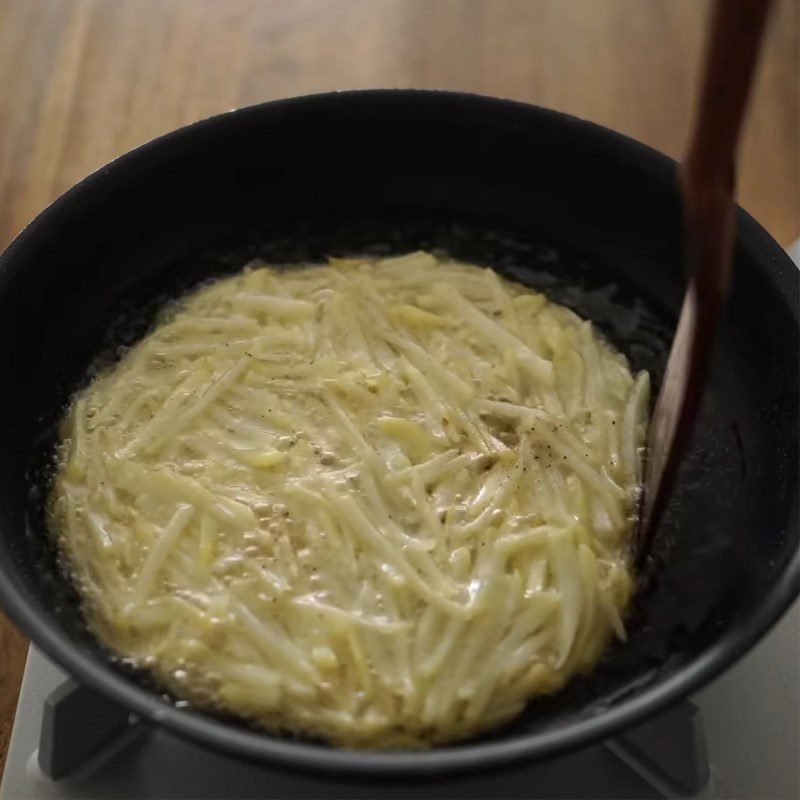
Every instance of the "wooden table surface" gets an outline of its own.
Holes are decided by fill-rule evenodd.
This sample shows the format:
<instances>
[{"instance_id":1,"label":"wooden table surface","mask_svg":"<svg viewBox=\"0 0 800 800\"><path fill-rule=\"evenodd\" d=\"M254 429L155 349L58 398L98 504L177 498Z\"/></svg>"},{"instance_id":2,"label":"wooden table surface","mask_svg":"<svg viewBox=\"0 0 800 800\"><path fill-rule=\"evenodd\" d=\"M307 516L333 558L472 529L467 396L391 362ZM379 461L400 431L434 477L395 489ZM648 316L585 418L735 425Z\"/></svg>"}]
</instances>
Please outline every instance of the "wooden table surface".
<instances>
[{"instance_id":1,"label":"wooden table surface","mask_svg":"<svg viewBox=\"0 0 800 800\"><path fill-rule=\"evenodd\" d=\"M231 108L285 96L347 88L384 87L438 87L477 92L529 101L588 118L633 136L675 157L680 155L690 113L707 3L694 0L107 0L0 0L0 250L49 202L89 172L132 147L180 125ZM800 234L799 0L779 0L772 20L742 149L740 201L785 246ZM0 775L28 643L0 613Z\"/></svg>"}]
</instances>

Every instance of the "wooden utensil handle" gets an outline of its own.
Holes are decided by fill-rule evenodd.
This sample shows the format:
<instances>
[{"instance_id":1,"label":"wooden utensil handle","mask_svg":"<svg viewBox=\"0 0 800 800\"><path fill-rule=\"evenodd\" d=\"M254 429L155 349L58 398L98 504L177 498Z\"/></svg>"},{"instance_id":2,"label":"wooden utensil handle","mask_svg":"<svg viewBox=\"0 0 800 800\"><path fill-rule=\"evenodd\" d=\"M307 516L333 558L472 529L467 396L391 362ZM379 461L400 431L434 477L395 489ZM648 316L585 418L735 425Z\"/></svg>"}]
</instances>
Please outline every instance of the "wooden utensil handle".
<instances>
[{"instance_id":1,"label":"wooden utensil handle","mask_svg":"<svg viewBox=\"0 0 800 800\"><path fill-rule=\"evenodd\" d=\"M700 304L720 302L725 293L729 277L733 236L733 220L736 153L746 106L752 84L763 31L772 0L715 0L711 16L702 82L687 150L681 169L681 178L684 206L684 223L688 240L686 249L689 274L694 280Z\"/></svg>"},{"instance_id":2,"label":"wooden utensil handle","mask_svg":"<svg viewBox=\"0 0 800 800\"><path fill-rule=\"evenodd\" d=\"M685 170L696 181L715 184L732 190L735 182L734 167L736 150L747 101L752 83L762 35L772 0L715 0L709 27L702 82L684 164Z\"/></svg>"}]
</instances>

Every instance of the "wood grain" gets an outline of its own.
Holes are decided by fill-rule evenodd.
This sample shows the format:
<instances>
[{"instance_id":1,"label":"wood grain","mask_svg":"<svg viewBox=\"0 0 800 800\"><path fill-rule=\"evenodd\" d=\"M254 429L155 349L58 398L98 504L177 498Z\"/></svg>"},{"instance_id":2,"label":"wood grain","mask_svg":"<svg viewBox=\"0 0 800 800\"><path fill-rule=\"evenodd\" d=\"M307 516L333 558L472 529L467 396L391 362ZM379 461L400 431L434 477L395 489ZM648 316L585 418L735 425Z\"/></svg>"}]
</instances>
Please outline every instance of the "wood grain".
<instances>
[{"instance_id":1,"label":"wood grain","mask_svg":"<svg viewBox=\"0 0 800 800\"><path fill-rule=\"evenodd\" d=\"M707 3L696 0L201 0L0 0L0 248L5 247L19 230L49 202L82 177L124 151L180 125L227 109L283 96L346 88L413 86L465 90L525 100L588 118L622 131L676 157L681 154L691 110ZM800 234L799 0L781 0L774 11L742 146L740 194L741 203L785 246ZM0 731L8 729L24 654L23 639L0 616Z\"/></svg>"},{"instance_id":2,"label":"wood grain","mask_svg":"<svg viewBox=\"0 0 800 800\"><path fill-rule=\"evenodd\" d=\"M27 653L27 642L23 636L8 620L0 610L0 778L2 778L5 761L16 705L19 686L22 676Z\"/></svg>"}]
</instances>

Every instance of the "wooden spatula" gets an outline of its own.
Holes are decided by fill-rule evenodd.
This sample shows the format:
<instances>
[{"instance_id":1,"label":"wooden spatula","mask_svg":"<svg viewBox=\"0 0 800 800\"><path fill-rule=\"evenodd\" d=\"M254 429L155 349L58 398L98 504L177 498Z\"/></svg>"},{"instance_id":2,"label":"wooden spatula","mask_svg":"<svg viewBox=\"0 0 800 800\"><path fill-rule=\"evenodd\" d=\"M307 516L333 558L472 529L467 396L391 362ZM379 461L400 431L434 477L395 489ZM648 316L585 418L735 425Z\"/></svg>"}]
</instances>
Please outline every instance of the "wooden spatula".
<instances>
[{"instance_id":1,"label":"wooden spatula","mask_svg":"<svg viewBox=\"0 0 800 800\"><path fill-rule=\"evenodd\" d=\"M701 87L688 147L679 175L682 192L685 258L689 281L663 381L650 423L642 505L637 545L639 561L647 555L670 492L680 460L689 439L699 404L720 311L729 283L734 235L734 202L736 149L771 0L715 0L710 22Z\"/></svg>"}]
</instances>

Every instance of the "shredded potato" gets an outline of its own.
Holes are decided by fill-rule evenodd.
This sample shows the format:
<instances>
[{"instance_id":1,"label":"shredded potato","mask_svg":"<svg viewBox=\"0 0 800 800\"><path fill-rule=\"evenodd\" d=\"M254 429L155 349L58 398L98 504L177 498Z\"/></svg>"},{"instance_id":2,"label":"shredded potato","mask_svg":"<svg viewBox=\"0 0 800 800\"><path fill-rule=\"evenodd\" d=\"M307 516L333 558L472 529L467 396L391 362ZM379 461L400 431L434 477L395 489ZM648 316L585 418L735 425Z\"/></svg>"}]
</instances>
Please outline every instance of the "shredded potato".
<instances>
[{"instance_id":1,"label":"shredded potato","mask_svg":"<svg viewBox=\"0 0 800 800\"><path fill-rule=\"evenodd\" d=\"M624 637L623 617L632 586L629 555L649 389L647 373L632 377L626 361L574 313L486 269L414 252L391 259L333 259L326 265L283 269L252 265L238 275L203 287L172 307L154 331L76 397L65 420L59 467L51 501L51 521L83 597L91 628L121 657L149 669L179 698L243 715L271 730L302 732L350 747L416 747L461 738L514 717L533 695L555 691L573 674L593 667L612 635Z\"/></svg>"}]
</instances>

